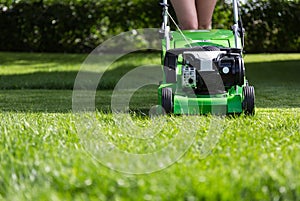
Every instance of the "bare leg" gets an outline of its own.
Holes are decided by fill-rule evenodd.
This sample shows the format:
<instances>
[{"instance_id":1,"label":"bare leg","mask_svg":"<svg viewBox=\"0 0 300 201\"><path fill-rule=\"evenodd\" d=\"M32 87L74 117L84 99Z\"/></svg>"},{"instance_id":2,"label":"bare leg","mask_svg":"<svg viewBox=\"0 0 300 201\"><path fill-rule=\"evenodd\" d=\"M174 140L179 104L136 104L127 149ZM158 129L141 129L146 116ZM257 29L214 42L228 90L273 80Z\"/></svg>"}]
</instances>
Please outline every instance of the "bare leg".
<instances>
[{"instance_id":1,"label":"bare leg","mask_svg":"<svg viewBox=\"0 0 300 201\"><path fill-rule=\"evenodd\" d=\"M191 30L198 29L198 20L196 7L195 2L195 0L171 0L171 2L175 10L177 18L178 19L180 28L184 30ZM210 1L212 1L211 0L207 0Z\"/></svg>"},{"instance_id":2,"label":"bare leg","mask_svg":"<svg viewBox=\"0 0 300 201\"><path fill-rule=\"evenodd\" d=\"M216 0L196 0L196 4L198 17L198 28L201 29L211 29L212 17L214 9L216 2Z\"/></svg>"}]
</instances>

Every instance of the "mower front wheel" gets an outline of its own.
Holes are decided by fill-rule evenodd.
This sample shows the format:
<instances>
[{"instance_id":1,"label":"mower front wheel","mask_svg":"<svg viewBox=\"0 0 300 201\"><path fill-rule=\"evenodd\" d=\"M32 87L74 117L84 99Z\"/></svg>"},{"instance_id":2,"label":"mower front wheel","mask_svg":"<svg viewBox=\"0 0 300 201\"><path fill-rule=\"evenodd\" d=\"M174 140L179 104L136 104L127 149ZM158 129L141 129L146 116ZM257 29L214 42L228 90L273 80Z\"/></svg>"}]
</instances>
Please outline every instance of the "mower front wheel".
<instances>
[{"instance_id":1,"label":"mower front wheel","mask_svg":"<svg viewBox=\"0 0 300 201\"><path fill-rule=\"evenodd\" d=\"M172 88L168 88L168 87L166 88L162 88L162 106L167 114L169 114L173 112L173 99Z\"/></svg>"},{"instance_id":2,"label":"mower front wheel","mask_svg":"<svg viewBox=\"0 0 300 201\"><path fill-rule=\"evenodd\" d=\"M245 114L248 115L254 115L255 113L255 93L254 88L255 87L246 85L246 86L243 87L243 91L244 99L242 103L242 106Z\"/></svg>"}]
</instances>

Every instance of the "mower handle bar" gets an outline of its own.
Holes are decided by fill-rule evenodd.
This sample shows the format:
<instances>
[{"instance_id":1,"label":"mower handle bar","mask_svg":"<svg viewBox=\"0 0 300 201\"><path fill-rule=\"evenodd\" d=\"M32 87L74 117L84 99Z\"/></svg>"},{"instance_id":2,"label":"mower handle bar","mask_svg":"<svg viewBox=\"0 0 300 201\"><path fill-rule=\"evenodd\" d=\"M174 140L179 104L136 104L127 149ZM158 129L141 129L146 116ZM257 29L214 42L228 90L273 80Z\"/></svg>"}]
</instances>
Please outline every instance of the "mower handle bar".
<instances>
[{"instance_id":1,"label":"mower handle bar","mask_svg":"<svg viewBox=\"0 0 300 201\"><path fill-rule=\"evenodd\" d=\"M166 49L168 50L170 47L170 28L168 25L168 6L168 1L166 0L164 0L160 3L162 7L163 5L163 21L162 30L164 33L164 37L166 40ZM239 24L239 17L238 4L238 0L232 0L233 6L234 24L232 27L234 35L235 43L235 48L238 48L238 40L240 34L242 39L243 37L239 32L239 30L243 29ZM243 46L243 41L241 45Z\"/></svg>"}]
</instances>

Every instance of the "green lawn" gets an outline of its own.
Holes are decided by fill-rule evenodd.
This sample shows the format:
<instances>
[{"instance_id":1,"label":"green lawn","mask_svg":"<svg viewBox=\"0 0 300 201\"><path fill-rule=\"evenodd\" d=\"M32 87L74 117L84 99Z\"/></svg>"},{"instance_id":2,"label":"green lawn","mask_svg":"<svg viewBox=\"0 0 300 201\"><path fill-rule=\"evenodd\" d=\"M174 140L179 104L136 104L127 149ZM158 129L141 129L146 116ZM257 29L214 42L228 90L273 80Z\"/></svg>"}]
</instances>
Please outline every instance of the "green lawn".
<instances>
[{"instance_id":1,"label":"green lawn","mask_svg":"<svg viewBox=\"0 0 300 201\"><path fill-rule=\"evenodd\" d=\"M160 58L158 53L131 55L122 59L110 68L99 87L96 98L96 105L99 110L96 115L96 122L113 143L122 150L137 152L150 152L163 147L172 141L181 130L185 136L195 134L194 143L176 163L167 168L151 174L133 175L113 171L91 157L84 148L78 125L82 116L72 113L72 88L77 73L86 55L15 53L0 53L0 178L0 200L189 200L300 200L300 192L300 54L245 55L247 77L256 90L256 115L252 117L227 117L219 122L223 132L218 137L218 143L211 148L207 157L203 149L211 133L210 126L215 119L211 116L190 116L183 120L181 116L162 118L164 127L151 143L133 139L115 123L109 108L113 86L124 73L134 66L159 63ZM157 95L155 87L148 87L136 92L130 103L131 108L138 114L132 116L134 122L145 127L151 124L151 120L144 114L149 107L156 104ZM82 125L83 129L89 126Z\"/></svg>"}]
</instances>

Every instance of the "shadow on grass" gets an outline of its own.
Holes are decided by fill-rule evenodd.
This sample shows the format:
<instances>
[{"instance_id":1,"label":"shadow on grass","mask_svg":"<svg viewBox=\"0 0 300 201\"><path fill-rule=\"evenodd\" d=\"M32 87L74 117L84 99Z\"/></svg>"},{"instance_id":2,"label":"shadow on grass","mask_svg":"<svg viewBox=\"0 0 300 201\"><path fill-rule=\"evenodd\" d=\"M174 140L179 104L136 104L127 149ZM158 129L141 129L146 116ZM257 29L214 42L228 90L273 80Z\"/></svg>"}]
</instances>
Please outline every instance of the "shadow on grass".
<instances>
[{"instance_id":1,"label":"shadow on grass","mask_svg":"<svg viewBox=\"0 0 300 201\"><path fill-rule=\"evenodd\" d=\"M0 111L13 112L32 112L63 113L67 113L72 112L72 90L31 90L25 89L27 90L0 90ZM157 104L157 87L150 86L146 88L142 88L135 92L130 101L130 105L129 106L132 112L142 116L148 115L148 112L151 107ZM95 108L100 111L104 113L111 113L111 102L112 90L98 90L96 94L96 99Z\"/></svg>"},{"instance_id":2,"label":"shadow on grass","mask_svg":"<svg viewBox=\"0 0 300 201\"><path fill-rule=\"evenodd\" d=\"M77 72L73 71L66 71L64 72L40 72L28 74L12 75L2 75L0 78L0 111L6 111L37 112L72 112L72 91ZM300 107L300 61L294 60L290 61L267 62L259 63L246 63L246 73L250 84L255 86L256 92L256 106L260 108L271 108ZM98 86L99 91L97 92L96 103L96 107L101 111L106 112L110 112L110 107L112 90L120 78L134 67L124 64L117 68L111 69L106 72ZM135 94L131 102L133 111L144 114L148 114L148 111L152 106L157 104L157 91L153 86L150 90L144 89ZM100 76L90 72L86 72L88 76Z\"/></svg>"},{"instance_id":3,"label":"shadow on grass","mask_svg":"<svg viewBox=\"0 0 300 201\"><path fill-rule=\"evenodd\" d=\"M75 64L73 65L79 64L83 62L87 55L83 54L72 54L50 53L46 53L48 54L40 53L19 53L5 52L1 52L0 57L0 61L1 61L0 65L11 66L19 65L26 66L24 67L29 66L37 64L46 64L53 63L57 64L58 67L62 65L71 64Z\"/></svg>"},{"instance_id":4,"label":"shadow on grass","mask_svg":"<svg viewBox=\"0 0 300 201\"><path fill-rule=\"evenodd\" d=\"M246 63L246 75L249 80L250 84L255 86L256 96L256 107L263 108L300 108L300 60L292 60L290 61L264 62L260 63Z\"/></svg>"},{"instance_id":5,"label":"shadow on grass","mask_svg":"<svg viewBox=\"0 0 300 201\"><path fill-rule=\"evenodd\" d=\"M53 71L49 72L41 71L40 72L28 73L24 74L0 75L0 90L31 89L40 89L63 90L73 90L74 84L78 71ZM98 90L102 90L113 89L117 83L126 73L135 68L136 67L129 64L123 63L116 67L108 70L104 73L96 73L91 71L81 72L82 77L90 78L87 80L85 80L85 85L93 87L94 83L89 83L89 80L98 80L100 76L102 76L97 88Z\"/></svg>"},{"instance_id":6,"label":"shadow on grass","mask_svg":"<svg viewBox=\"0 0 300 201\"><path fill-rule=\"evenodd\" d=\"M290 61L281 61L271 62L251 63L247 63L245 64L246 68L246 74L248 78L253 84L254 85L260 88L265 86L266 84L276 86L288 85L293 84L300 85L300 60L292 60Z\"/></svg>"}]
</instances>

